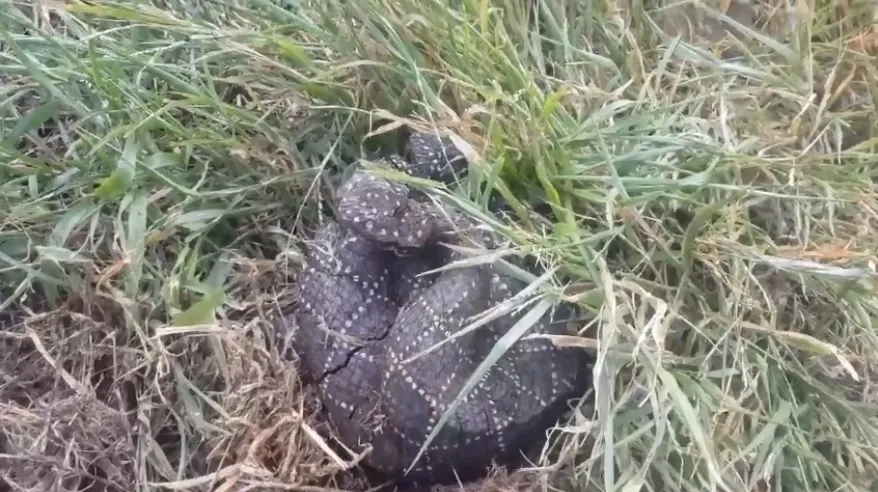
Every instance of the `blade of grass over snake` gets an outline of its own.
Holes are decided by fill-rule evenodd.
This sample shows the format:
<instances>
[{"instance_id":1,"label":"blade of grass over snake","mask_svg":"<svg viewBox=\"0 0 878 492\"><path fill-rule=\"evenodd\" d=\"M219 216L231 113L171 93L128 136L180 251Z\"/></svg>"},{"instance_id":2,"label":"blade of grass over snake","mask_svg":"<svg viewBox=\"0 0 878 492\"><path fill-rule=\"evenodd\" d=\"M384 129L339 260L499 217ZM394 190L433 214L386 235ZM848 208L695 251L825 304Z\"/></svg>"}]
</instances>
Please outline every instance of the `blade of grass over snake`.
<instances>
[{"instance_id":1,"label":"blade of grass over snake","mask_svg":"<svg viewBox=\"0 0 878 492\"><path fill-rule=\"evenodd\" d=\"M452 335L404 360L405 363L415 360L423 356L456 339L466 335L475 330L501 317L521 309L527 305L535 302L539 297L534 295L540 287L552 277L554 270L549 270L514 296L471 318L471 322Z\"/></svg>"},{"instance_id":2,"label":"blade of grass over snake","mask_svg":"<svg viewBox=\"0 0 878 492\"><path fill-rule=\"evenodd\" d=\"M433 428L409 467L408 472L415 466L432 441L433 441L467 395L472 391L510 347L520 339L552 306L553 302L547 299L543 299L515 323L506 334L500 338L486 357L468 379L464 386Z\"/></svg>"}]
</instances>

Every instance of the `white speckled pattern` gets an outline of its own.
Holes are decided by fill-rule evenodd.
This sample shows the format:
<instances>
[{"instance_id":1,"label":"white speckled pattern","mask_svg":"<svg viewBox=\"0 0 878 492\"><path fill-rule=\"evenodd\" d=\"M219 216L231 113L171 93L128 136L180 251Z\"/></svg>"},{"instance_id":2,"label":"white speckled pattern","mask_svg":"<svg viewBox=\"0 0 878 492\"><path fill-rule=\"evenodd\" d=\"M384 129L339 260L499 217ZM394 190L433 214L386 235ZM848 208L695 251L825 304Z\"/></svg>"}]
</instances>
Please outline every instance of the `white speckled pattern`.
<instances>
[{"instance_id":1,"label":"white speckled pattern","mask_svg":"<svg viewBox=\"0 0 878 492\"><path fill-rule=\"evenodd\" d=\"M299 282L301 294L295 342L305 368L317 382L327 411L345 445L357 449L368 442L374 449L365 464L391 478L400 478L433 428L481 360L518 318L504 317L407 364L403 361L466 327L469 318L510 297L525 286L488 266L448 270L438 275L418 276L450 261L450 251L435 242L453 240L449 225L430 203L416 200L406 187L358 170L340 189L339 220L320 228L311 244ZM566 409L568 399L582 396L590 384L589 358L580 350L555 348L545 340L522 341L508 351L461 405L407 478L422 483L447 483L480 476L493 460L514 462L521 445L533 445ZM446 181L465 171L466 162L446 143L429 135L412 135L406 161L395 157L386 163L413 175ZM567 308L554 313L560 320L554 324L548 315L531 332L566 333L565 319L572 315ZM451 166L442 156L459 159Z\"/></svg>"}]
</instances>

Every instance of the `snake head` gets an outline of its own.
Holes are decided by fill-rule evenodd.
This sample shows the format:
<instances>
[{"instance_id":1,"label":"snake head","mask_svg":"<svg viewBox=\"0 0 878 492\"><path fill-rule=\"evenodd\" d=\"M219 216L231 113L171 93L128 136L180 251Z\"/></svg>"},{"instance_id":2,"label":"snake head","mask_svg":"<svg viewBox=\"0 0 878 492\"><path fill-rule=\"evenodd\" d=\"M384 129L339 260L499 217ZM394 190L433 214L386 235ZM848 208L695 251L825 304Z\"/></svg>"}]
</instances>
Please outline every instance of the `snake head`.
<instances>
[{"instance_id":1,"label":"snake head","mask_svg":"<svg viewBox=\"0 0 878 492\"><path fill-rule=\"evenodd\" d=\"M410 135L403 153L404 160L407 164L406 168L401 170L412 176L439 181L445 184L451 184L467 173L468 163L464 155L454 144L450 139L426 132L418 132Z\"/></svg>"},{"instance_id":2,"label":"snake head","mask_svg":"<svg viewBox=\"0 0 878 492\"><path fill-rule=\"evenodd\" d=\"M439 208L428 202L421 202L410 198L408 186L388 180L365 171L357 171L340 189L339 197L338 218L343 225L367 240L382 244L389 248L420 248L441 236L448 226Z\"/></svg>"}]
</instances>

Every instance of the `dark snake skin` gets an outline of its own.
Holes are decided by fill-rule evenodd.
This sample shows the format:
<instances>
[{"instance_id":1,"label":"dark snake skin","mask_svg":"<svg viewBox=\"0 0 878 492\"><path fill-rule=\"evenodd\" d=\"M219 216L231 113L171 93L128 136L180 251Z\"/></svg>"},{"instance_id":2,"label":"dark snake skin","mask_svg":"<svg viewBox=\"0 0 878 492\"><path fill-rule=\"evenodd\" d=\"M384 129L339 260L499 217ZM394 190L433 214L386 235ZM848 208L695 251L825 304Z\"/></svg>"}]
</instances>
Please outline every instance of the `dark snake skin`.
<instances>
[{"instance_id":1,"label":"dark snake skin","mask_svg":"<svg viewBox=\"0 0 878 492\"><path fill-rule=\"evenodd\" d=\"M469 323L468 319L507 299L524 287L520 281L500 273L492 266L458 268L431 275L418 275L448 263L455 256L437 241L463 242L455 227L467 222L459 218L451 220L439 208L403 186L358 169L340 188L337 219L319 229L307 252L305 267L299 279L301 296L294 343L304 369L316 382L326 410L343 444L358 451L368 444L374 447L363 464L397 483L444 484L475 479L483 475L492 462L515 466L523 450L542 442L549 427L569 408L568 399L582 397L591 384L590 360L581 349L558 349L545 339L523 340L511 347L460 406L409 473L405 474L430 432L495 342L518 320L522 313L504 316L421 357L408 362L403 361L454 334ZM405 155L386 158L384 164L414 176L450 182L456 173L466 173L467 162L453 145L430 134L413 134ZM558 309L546 315L529 333L569 334L570 309ZM490 236L474 234L481 243L490 242Z\"/></svg>"}]
</instances>

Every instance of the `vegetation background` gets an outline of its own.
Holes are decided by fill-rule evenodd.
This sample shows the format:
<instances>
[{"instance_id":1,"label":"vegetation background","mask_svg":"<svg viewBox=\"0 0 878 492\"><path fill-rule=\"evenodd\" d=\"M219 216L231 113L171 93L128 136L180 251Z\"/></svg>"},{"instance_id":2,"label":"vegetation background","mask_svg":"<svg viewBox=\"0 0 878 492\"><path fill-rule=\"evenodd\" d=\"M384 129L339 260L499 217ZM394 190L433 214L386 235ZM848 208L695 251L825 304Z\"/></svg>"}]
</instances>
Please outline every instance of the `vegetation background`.
<instances>
[{"instance_id":1,"label":"vegetation background","mask_svg":"<svg viewBox=\"0 0 878 492\"><path fill-rule=\"evenodd\" d=\"M336 174L365 152L393 145L390 130L405 122L445 130L466 144L483 180L510 202L517 215L504 222L486 216L483 195L458 194L467 209L558 268L543 290L564 294L600 316L583 348L597 355L594 413L581 409L557 430L558 453L536 467L469 485L470 490L703 491L878 491L875 365L878 355L875 285L878 62L878 4L852 0L673 2L666 0L295 0L3 1L0 8L0 490L332 490L356 458L330 451L311 396L276 348L271 318L295 308L295 279L302 243L313 229ZM553 206L558 217L548 228L529 220L528 209L538 200Z\"/></svg>"}]
</instances>

